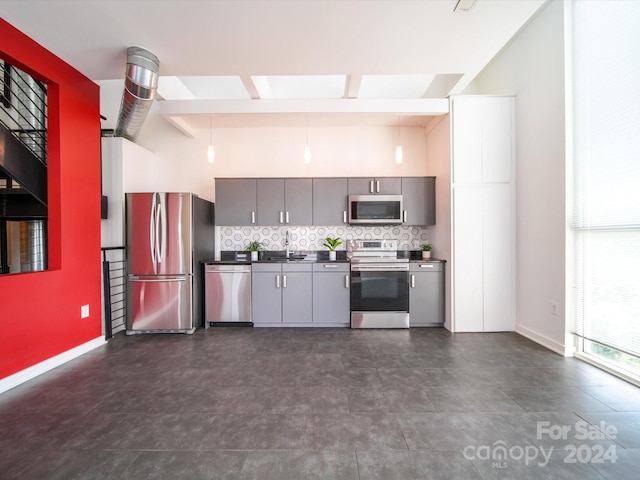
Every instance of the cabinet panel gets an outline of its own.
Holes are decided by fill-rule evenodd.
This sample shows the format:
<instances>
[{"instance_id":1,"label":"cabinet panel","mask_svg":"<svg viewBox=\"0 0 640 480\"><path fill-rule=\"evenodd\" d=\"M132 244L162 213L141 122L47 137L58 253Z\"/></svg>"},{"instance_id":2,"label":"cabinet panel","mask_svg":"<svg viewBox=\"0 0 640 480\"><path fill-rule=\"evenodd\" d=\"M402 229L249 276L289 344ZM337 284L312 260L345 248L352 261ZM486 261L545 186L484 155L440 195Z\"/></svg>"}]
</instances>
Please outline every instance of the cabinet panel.
<instances>
[{"instance_id":1,"label":"cabinet panel","mask_svg":"<svg viewBox=\"0 0 640 480\"><path fill-rule=\"evenodd\" d=\"M507 182L512 181L513 133L514 98L510 97L486 98L482 104L482 159L483 179L484 183Z\"/></svg>"},{"instance_id":2,"label":"cabinet panel","mask_svg":"<svg viewBox=\"0 0 640 480\"><path fill-rule=\"evenodd\" d=\"M347 203L348 187L346 178L314 178L312 182L313 188L313 224L325 226L336 225L341 225L346 223Z\"/></svg>"},{"instance_id":3,"label":"cabinet panel","mask_svg":"<svg viewBox=\"0 0 640 480\"><path fill-rule=\"evenodd\" d=\"M510 186L506 185L487 186L483 190L483 202L484 208L483 227L484 237L483 262L485 266L483 274L484 306L484 331L509 331L514 329L515 325L512 300L514 298L512 265L514 261L513 242L514 233L511 191Z\"/></svg>"},{"instance_id":4,"label":"cabinet panel","mask_svg":"<svg viewBox=\"0 0 640 480\"><path fill-rule=\"evenodd\" d=\"M282 322L282 311L281 274L274 272L257 272L252 268L252 318L254 324L273 324Z\"/></svg>"},{"instance_id":5,"label":"cabinet panel","mask_svg":"<svg viewBox=\"0 0 640 480\"><path fill-rule=\"evenodd\" d=\"M257 224L263 226L271 226L284 224L284 213L285 209L284 202L284 179L265 179L257 179Z\"/></svg>"},{"instance_id":6,"label":"cabinet panel","mask_svg":"<svg viewBox=\"0 0 640 480\"><path fill-rule=\"evenodd\" d=\"M217 226L243 226L255 224L256 214L256 179L235 179L217 179L215 185L215 205L216 203L215 222Z\"/></svg>"},{"instance_id":7,"label":"cabinet panel","mask_svg":"<svg viewBox=\"0 0 640 480\"><path fill-rule=\"evenodd\" d=\"M453 311L455 320L454 329L459 332L468 332L483 331L483 268L483 230L482 217L483 213L482 196L482 186L475 187L455 187L454 192L454 200L455 215L453 221L454 225L453 246Z\"/></svg>"},{"instance_id":8,"label":"cabinet panel","mask_svg":"<svg viewBox=\"0 0 640 480\"><path fill-rule=\"evenodd\" d=\"M383 194L387 195L394 194L401 194L402 192L401 177L379 177L377 178L348 178L348 195L354 195L377 194Z\"/></svg>"},{"instance_id":9,"label":"cabinet panel","mask_svg":"<svg viewBox=\"0 0 640 480\"><path fill-rule=\"evenodd\" d=\"M313 205L312 180L308 178L306 179L285 179L284 186L285 223L292 225L313 225Z\"/></svg>"},{"instance_id":10,"label":"cabinet panel","mask_svg":"<svg viewBox=\"0 0 640 480\"><path fill-rule=\"evenodd\" d=\"M314 264L313 285L313 322L317 324L335 324L348 325L350 322L350 305L349 272L348 265L343 266L336 264ZM320 270L325 267L325 271ZM330 267L336 267L334 270Z\"/></svg>"},{"instance_id":11,"label":"cabinet panel","mask_svg":"<svg viewBox=\"0 0 640 480\"><path fill-rule=\"evenodd\" d=\"M435 326L444 324L445 307L444 274L443 265L436 263L421 263L417 264L412 264L410 268L410 327L425 326Z\"/></svg>"},{"instance_id":12,"label":"cabinet panel","mask_svg":"<svg viewBox=\"0 0 640 480\"><path fill-rule=\"evenodd\" d=\"M289 324L312 323L312 274L304 272L283 272L282 295L282 319L284 324Z\"/></svg>"},{"instance_id":13,"label":"cabinet panel","mask_svg":"<svg viewBox=\"0 0 640 480\"><path fill-rule=\"evenodd\" d=\"M482 125L481 121L482 115L482 97L455 97L452 102L452 152L454 159L452 173L452 180L454 184L467 183L481 183L483 178L482 171Z\"/></svg>"},{"instance_id":14,"label":"cabinet panel","mask_svg":"<svg viewBox=\"0 0 640 480\"><path fill-rule=\"evenodd\" d=\"M435 177L405 177L401 179L402 181L402 188L404 215L404 223L407 225L435 225Z\"/></svg>"}]
</instances>

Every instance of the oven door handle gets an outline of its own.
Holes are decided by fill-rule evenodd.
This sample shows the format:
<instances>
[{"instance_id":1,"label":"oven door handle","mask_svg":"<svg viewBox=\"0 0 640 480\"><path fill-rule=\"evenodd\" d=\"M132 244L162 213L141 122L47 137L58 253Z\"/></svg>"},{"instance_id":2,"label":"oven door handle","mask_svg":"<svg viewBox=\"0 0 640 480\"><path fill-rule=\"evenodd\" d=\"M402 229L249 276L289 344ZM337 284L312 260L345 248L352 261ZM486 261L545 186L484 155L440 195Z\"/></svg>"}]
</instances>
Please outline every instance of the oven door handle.
<instances>
[{"instance_id":1,"label":"oven door handle","mask_svg":"<svg viewBox=\"0 0 640 480\"><path fill-rule=\"evenodd\" d=\"M357 266L353 265L352 264L351 271L409 271L408 265L376 265L378 266L370 265L365 266L361 265Z\"/></svg>"}]
</instances>

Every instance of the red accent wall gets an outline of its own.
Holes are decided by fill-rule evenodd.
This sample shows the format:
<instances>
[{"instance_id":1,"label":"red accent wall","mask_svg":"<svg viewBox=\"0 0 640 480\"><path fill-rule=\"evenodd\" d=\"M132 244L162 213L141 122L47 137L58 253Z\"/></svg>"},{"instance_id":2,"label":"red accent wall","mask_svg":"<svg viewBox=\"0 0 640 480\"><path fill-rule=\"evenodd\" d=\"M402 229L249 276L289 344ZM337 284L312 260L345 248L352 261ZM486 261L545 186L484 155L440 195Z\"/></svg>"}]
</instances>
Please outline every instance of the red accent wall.
<instances>
[{"instance_id":1,"label":"red accent wall","mask_svg":"<svg viewBox=\"0 0 640 480\"><path fill-rule=\"evenodd\" d=\"M49 116L48 192L49 198L49 271L0 276L0 379L10 375L101 336L100 171L100 144L99 87L63 61L0 18L0 57L48 84ZM86 304L90 305L90 317L85 319L80 319L80 307Z\"/></svg>"}]
</instances>

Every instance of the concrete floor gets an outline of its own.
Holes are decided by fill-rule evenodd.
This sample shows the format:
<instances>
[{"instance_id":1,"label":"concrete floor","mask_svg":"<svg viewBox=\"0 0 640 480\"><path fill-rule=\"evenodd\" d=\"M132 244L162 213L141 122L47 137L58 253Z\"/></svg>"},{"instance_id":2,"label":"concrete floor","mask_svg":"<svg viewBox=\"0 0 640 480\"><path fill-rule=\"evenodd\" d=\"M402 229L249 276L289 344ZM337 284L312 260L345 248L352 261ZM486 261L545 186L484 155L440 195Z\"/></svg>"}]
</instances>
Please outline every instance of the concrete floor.
<instances>
[{"instance_id":1,"label":"concrete floor","mask_svg":"<svg viewBox=\"0 0 640 480\"><path fill-rule=\"evenodd\" d=\"M637 479L640 468L640 389L577 360L563 358L514 333L452 334L442 329L392 330L214 328L191 335L117 336L107 344L0 396L0 477L4 479L136 479L258 479L263 480L342 479L358 480L467 479Z\"/></svg>"}]
</instances>

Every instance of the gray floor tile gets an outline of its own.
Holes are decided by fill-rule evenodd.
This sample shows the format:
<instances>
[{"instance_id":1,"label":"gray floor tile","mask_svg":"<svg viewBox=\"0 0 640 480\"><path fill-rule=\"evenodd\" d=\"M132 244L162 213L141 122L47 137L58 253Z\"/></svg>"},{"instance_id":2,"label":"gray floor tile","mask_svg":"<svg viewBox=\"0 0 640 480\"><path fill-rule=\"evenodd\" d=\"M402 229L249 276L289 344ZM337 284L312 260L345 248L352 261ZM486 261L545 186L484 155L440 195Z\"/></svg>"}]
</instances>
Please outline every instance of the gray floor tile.
<instances>
[{"instance_id":1,"label":"gray floor tile","mask_svg":"<svg viewBox=\"0 0 640 480\"><path fill-rule=\"evenodd\" d=\"M259 415L233 415L217 415L208 429L199 447L200 450L267 450L284 449L293 450L302 448L305 429L305 415L275 415L271 414Z\"/></svg>"},{"instance_id":2,"label":"gray floor tile","mask_svg":"<svg viewBox=\"0 0 640 480\"><path fill-rule=\"evenodd\" d=\"M359 480L356 457L354 452L328 452L294 451L283 451L281 452L249 452L247 460L242 471L242 480L323 480L327 479L342 480Z\"/></svg>"},{"instance_id":3,"label":"gray floor tile","mask_svg":"<svg viewBox=\"0 0 640 480\"><path fill-rule=\"evenodd\" d=\"M564 454L558 455L552 454L548 461L541 452L529 451L529 458L518 450L513 452L513 459L508 452L505 460L499 461L474 459L473 463L483 480L573 480L577 479L592 480L603 480L602 476L588 463L571 463L565 462Z\"/></svg>"},{"instance_id":4,"label":"gray floor tile","mask_svg":"<svg viewBox=\"0 0 640 480\"><path fill-rule=\"evenodd\" d=\"M362 452L358 451L357 455L360 480L444 480L481 480L480 476L470 461L464 459L461 453L457 451L426 451L414 452L368 451Z\"/></svg>"},{"instance_id":5,"label":"gray floor tile","mask_svg":"<svg viewBox=\"0 0 640 480\"><path fill-rule=\"evenodd\" d=\"M612 409L592 396L576 387L567 386L555 387L521 387L500 387L511 399L519 404L525 410L531 412L555 412L598 411L611 411Z\"/></svg>"},{"instance_id":6,"label":"gray floor tile","mask_svg":"<svg viewBox=\"0 0 640 480\"><path fill-rule=\"evenodd\" d=\"M340 414L338 415L308 415L306 421L304 448L314 450L336 450L340 451L351 450L406 450L407 446L400 427L394 415L388 414Z\"/></svg>"},{"instance_id":7,"label":"gray floor tile","mask_svg":"<svg viewBox=\"0 0 640 480\"><path fill-rule=\"evenodd\" d=\"M321 386L344 387L358 386L367 387L377 387L383 385L375 368L351 368L322 371L315 370L310 373L309 378L309 382L310 386Z\"/></svg>"},{"instance_id":8,"label":"gray floor tile","mask_svg":"<svg viewBox=\"0 0 640 480\"><path fill-rule=\"evenodd\" d=\"M123 480L239 480L241 476L241 471L247 456L246 452L223 451L215 452L169 451L143 451L139 455L119 478Z\"/></svg>"},{"instance_id":9,"label":"gray floor tile","mask_svg":"<svg viewBox=\"0 0 640 480\"><path fill-rule=\"evenodd\" d=\"M296 414L319 413L349 413L349 399L345 388L323 387L308 387L306 388L278 388L270 389L265 395L265 407L264 412L269 414Z\"/></svg>"},{"instance_id":10,"label":"gray floor tile","mask_svg":"<svg viewBox=\"0 0 640 480\"><path fill-rule=\"evenodd\" d=\"M458 383L444 369L438 368L378 368L378 373L384 386L389 387L405 386L406 387L422 387L435 386L439 387L454 386L458 386Z\"/></svg>"},{"instance_id":11,"label":"gray floor tile","mask_svg":"<svg viewBox=\"0 0 640 480\"><path fill-rule=\"evenodd\" d=\"M264 411L267 393L269 389L265 387L215 387L211 388L197 388L192 391L189 399L192 403L189 408L190 411L201 413L230 414L259 414ZM185 398L183 398L183 407Z\"/></svg>"},{"instance_id":12,"label":"gray floor tile","mask_svg":"<svg viewBox=\"0 0 640 480\"><path fill-rule=\"evenodd\" d=\"M640 412L578 412L579 416L587 421L601 430L609 428L609 431L615 432L608 436L624 448L635 449L640 449Z\"/></svg>"},{"instance_id":13,"label":"gray floor tile","mask_svg":"<svg viewBox=\"0 0 640 480\"><path fill-rule=\"evenodd\" d=\"M640 389L625 382L620 382L610 385L603 385L581 386L580 389L586 392L608 406L617 411L633 411L640 412Z\"/></svg>"},{"instance_id":14,"label":"gray floor tile","mask_svg":"<svg viewBox=\"0 0 640 480\"><path fill-rule=\"evenodd\" d=\"M623 449L617 448L614 459L609 461L605 459L602 463L591 462L591 466L601 474L606 480L637 480L639 476L640 460L640 449Z\"/></svg>"},{"instance_id":15,"label":"gray floor tile","mask_svg":"<svg viewBox=\"0 0 640 480\"><path fill-rule=\"evenodd\" d=\"M469 446L474 447L484 445L490 445L498 441L506 441L506 436L495 427L487 416L483 414L461 413L434 413L432 414L402 414L397 417L400 424L409 449L414 450L453 450L462 451Z\"/></svg>"},{"instance_id":16,"label":"gray floor tile","mask_svg":"<svg viewBox=\"0 0 640 480\"><path fill-rule=\"evenodd\" d=\"M475 412L479 413L500 412L520 412L524 411L522 407L497 387L461 387L429 388L429 395L435 406L438 412Z\"/></svg>"},{"instance_id":17,"label":"gray floor tile","mask_svg":"<svg viewBox=\"0 0 640 480\"><path fill-rule=\"evenodd\" d=\"M352 388L348 390L349 404L349 410L353 413L372 413L376 412L385 413L419 413L434 412L436 409L429 397L427 389L412 387L376 387L374 388Z\"/></svg>"}]
</instances>

